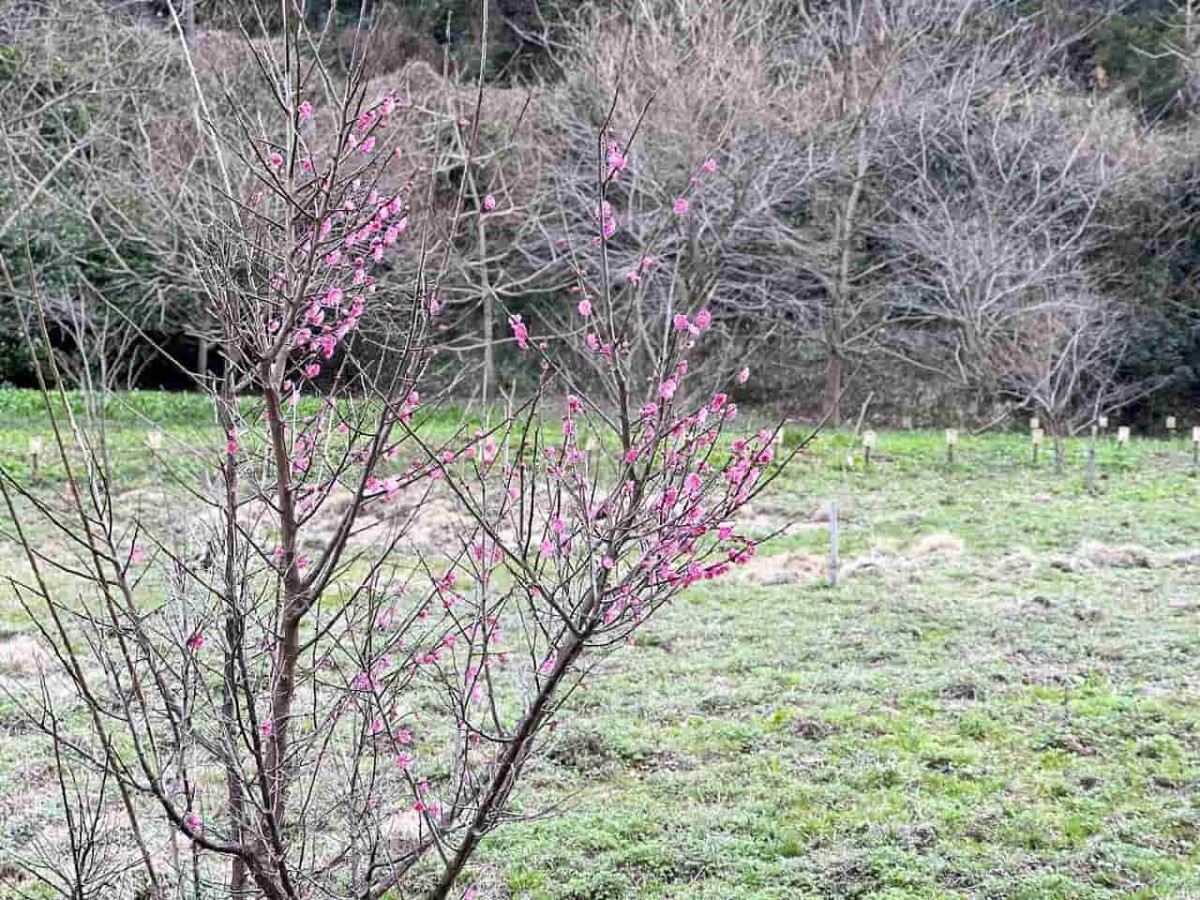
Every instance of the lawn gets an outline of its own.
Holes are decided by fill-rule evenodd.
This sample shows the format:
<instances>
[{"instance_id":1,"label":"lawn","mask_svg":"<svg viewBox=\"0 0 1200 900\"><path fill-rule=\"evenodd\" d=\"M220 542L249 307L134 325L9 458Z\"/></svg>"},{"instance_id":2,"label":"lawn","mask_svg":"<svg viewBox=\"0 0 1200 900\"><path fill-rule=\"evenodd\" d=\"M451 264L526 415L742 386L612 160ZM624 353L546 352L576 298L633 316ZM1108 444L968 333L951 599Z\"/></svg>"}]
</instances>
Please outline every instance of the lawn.
<instances>
[{"instance_id":1,"label":"lawn","mask_svg":"<svg viewBox=\"0 0 1200 900\"><path fill-rule=\"evenodd\" d=\"M753 567L727 582L695 587L602 665L550 736L518 799L529 820L493 835L472 872L483 898L603 900L621 898L981 897L1056 898L1200 896L1200 488L1186 442L1136 438L1128 448L1100 442L1095 483L1086 479L1085 440L1069 442L1061 472L1045 447L1036 466L1023 435L962 436L953 465L946 462L941 432L880 432L875 459L866 467L850 433L823 432L747 518L763 535L783 530ZM52 820L55 807L28 803L28 787L46 767L46 751L8 701L0 703L0 847ZM111 445L117 469L132 491L155 482L154 465L144 448L150 421L161 423L170 442L209 428L203 407L146 394L114 416ZM48 434L35 408L8 391L0 460L19 478L28 479L28 438ZM823 513L828 499L840 500L842 574L837 589L823 583L829 536ZM21 642L30 625L0 592L0 644ZM43 464L35 491L61 491L57 469ZM0 651L0 676L19 677L23 661ZM0 545L0 567L13 564L15 550Z\"/></svg>"}]
</instances>

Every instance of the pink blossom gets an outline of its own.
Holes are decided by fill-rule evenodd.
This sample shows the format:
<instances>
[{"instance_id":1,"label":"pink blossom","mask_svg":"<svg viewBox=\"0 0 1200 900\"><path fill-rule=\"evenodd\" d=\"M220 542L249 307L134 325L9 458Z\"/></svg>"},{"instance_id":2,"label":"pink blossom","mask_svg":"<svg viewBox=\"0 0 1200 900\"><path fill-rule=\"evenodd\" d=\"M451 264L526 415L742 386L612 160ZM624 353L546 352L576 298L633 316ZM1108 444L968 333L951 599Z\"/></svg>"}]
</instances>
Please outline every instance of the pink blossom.
<instances>
[{"instance_id":1,"label":"pink blossom","mask_svg":"<svg viewBox=\"0 0 1200 900\"><path fill-rule=\"evenodd\" d=\"M141 565L145 560L146 555L144 550L136 544L132 547L129 561L131 565Z\"/></svg>"},{"instance_id":2,"label":"pink blossom","mask_svg":"<svg viewBox=\"0 0 1200 900\"><path fill-rule=\"evenodd\" d=\"M711 313L706 309L701 309L697 314L695 319L696 325L701 331L705 330L710 326L712 319Z\"/></svg>"},{"instance_id":3,"label":"pink blossom","mask_svg":"<svg viewBox=\"0 0 1200 900\"><path fill-rule=\"evenodd\" d=\"M672 399L677 389L678 385L676 378L672 376L664 380L659 387L659 396L665 400Z\"/></svg>"},{"instance_id":4,"label":"pink blossom","mask_svg":"<svg viewBox=\"0 0 1200 900\"><path fill-rule=\"evenodd\" d=\"M485 196L483 203L484 210L490 211L495 210L497 203L496 199L491 193Z\"/></svg>"},{"instance_id":5,"label":"pink blossom","mask_svg":"<svg viewBox=\"0 0 1200 900\"><path fill-rule=\"evenodd\" d=\"M554 651L551 652L542 663L539 668L539 671L543 674L547 675L553 673L557 660L557 653Z\"/></svg>"},{"instance_id":6,"label":"pink blossom","mask_svg":"<svg viewBox=\"0 0 1200 900\"><path fill-rule=\"evenodd\" d=\"M749 367L743 367L736 375L737 384L744 384L748 381L750 374Z\"/></svg>"},{"instance_id":7,"label":"pink blossom","mask_svg":"<svg viewBox=\"0 0 1200 900\"><path fill-rule=\"evenodd\" d=\"M203 825L201 817L193 811L189 811L184 818L184 824L188 831L199 834L202 831Z\"/></svg>"},{"instance_id":8,"label":"pink blossom","mask_svg":"<svg viewBox=\"0 0 1200 900\"><path fill-rule=\"evenodd\" d=\"M607 201L603 201L594 214L595 219L601 223L603 236L606 238L612 237L616 230L616 221L613 215L611 204Z\"/></svg>"},{"instance_id":9,"label":"pink blossom","mask_svg":"<svg viewBox=\"0 0 1200 900\"><path fill-rule=\"evenodd\" d=\"M509 317L509 323L519 348L523 350L528 348L528 332L526 327L522 321L520 315L514 315Z\"/></svg>"},{"instance_id":10,"label":"pink blossom","mask_svg":"<svg viewBox=\"0 0 1200 900\"><path fill-rule=\"evenodd\" d=\"M614 142L609 142L607 150L607 155L606 160L609 166L608 178L613 178L626 168L628 164L628 160L620 151L618 145Z\"/></svg>"},{"instance_id":11,"label":"pink blossom","mask_svg":"<svg viewBox=\"0 0 1200 900\"><path fill-rule=\"evenodd\" d=\"M305 376L311 379L318 376L321 370L320 364L313 362L308 365L305 369Z\"/></svg>"},{"instance_id":12,"label":"pink blossom","mask_svg":"<svg viewBox=\"0 0 1200 900\"><path fill-rule=\"evenodd\" d=\"M673 318L673 326L675 331L688 331L690 327L690 320L685 314L675 314Z\"/></svg>"},{"instance_id":13,"label":"pink blossom","mask_svg":"<svg viewBox=\"0 0 1200 900\"><path fill-rule=\"evenodd\" d=\"M409 771L411 768L414 761L413 757L404 752L398 752L396 756L396 766L403 771Z\"/></svg>"},{"instance_id":14,"label":"pink blossom","mask_svg":"<svg viewBox=\"0 0 1200 900\"><path fill-rule=\"evenodd\" d=\"M675 199L673 208L676 215L687 215L690 210L690 201L684 197Z\"/></svg>"},{"instance_id":15,"label":"pink blossom","mask_svg":"<svg viewBox=\"0 0 1200 900\"><path fill-rule=\"evenodd\" d=\"M205 640L203 636L200 632L195 632L187 639L186 644L187 648L193 652L197 652L203 647Z\"/></svg>"},{"instance_id":16,"label":"pink blossom","mask_svg":"<svg viewBox=\"0 0 1200 900\"><path fill-rule=\"evenodd\" d=\"M313 117L313 108L311 103L307 100L300 103L297 110L299 120L303 122L311 120Z\"/></svg>"},{"instance_id":17,"label":"pink blossom","mask_svg":"<svg viewBox=\"0 0 1200 900\"><path fill-rule=\"evenodd\" d=\"M270 737L274 732L273 722L270 719L265 721L260 724L260 731L264 737Z\"/></svg>"},{"instance_id":18,"label":"pink blossom","mask_svg":"<svg viewBox=\"0 0 1200 900\"><path fill-rule=\"evenodd\" d=\"M271 151L268 158L269 162L272 167L277 169L281 167L284 161L281 153L277 151Z\"/></svg>"},{"instance_id":19,"label":"pink blossom","mask_svg":"<svg viewBox=\"0 0 1200 900\"><path fill-rule=\"evenodd\" d=\"M362 143L359 149L359 152L365 155L370 153L374 148L376 141L375 136L368 136Z\"/></svg>"},{"instance_id":20,"label":"pink blossom","mask_svg":"<svg viewBox=\"0 0 1200 900\"><path fill-rule=\"evenodd\" d=\"M701 167L702 171L708 174L711 174L717 171L718 165L717 161L713 158L707 158L703 163Z\"/></svg>"}]
</instances>

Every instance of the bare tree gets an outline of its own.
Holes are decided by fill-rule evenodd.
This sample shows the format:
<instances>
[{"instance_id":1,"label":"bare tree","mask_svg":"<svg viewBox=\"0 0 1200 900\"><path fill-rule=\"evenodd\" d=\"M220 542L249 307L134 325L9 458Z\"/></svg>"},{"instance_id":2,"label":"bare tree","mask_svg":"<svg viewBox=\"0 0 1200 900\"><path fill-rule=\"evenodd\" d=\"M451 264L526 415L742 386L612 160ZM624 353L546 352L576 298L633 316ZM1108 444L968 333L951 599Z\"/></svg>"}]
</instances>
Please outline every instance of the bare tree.
<instances>
[{"instance_id":1,"label":"bare tree","mask_svg":"<svg viewBox=\"0 0 1200 900\"><path fill-rule=\"evenodd\" d=\"M1038 100L1037 88L996 90L993 83L985 92L965 95L961 103L921 117L914 130L897 133L891 144L904 165L896 169L889 208L894 220L877 230L896 255L888 290L887 340L880 349L980 397L1013 396L1019 382L1031 391L1018 399L1022 406L1040 406L1055 419L1063 412L1065 382L1056 382L1053 402L1045 405L1048 367L1058 365L1062 328L1078 327L1078 340L1094 345L1087 353L1067 352L1077 366L1087 360L1104 365L1093 352L1112 343L1092 326L1114 320L1085 264L1104 234L1096 210L1119 173L1103 152L1097 152L1088 131L1072 135ZM1028 378L1034 346L1043 350L1036 391ZM1047 338L1027 345L1032 333Z\"/></svg>"}]
</instances>

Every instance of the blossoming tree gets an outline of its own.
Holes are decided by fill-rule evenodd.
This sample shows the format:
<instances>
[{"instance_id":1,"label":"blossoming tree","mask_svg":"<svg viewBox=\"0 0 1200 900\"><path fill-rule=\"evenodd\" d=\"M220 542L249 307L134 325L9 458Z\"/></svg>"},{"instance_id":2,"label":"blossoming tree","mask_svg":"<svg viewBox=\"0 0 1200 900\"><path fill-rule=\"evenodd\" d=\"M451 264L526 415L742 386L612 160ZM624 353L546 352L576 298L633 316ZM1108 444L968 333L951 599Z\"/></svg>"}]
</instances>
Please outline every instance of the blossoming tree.
<instances>
[{"instance_id":1,"label":"blossoming tree","mask_svg":"<svg viewBox=\"0 0 1200 900\"><path fill-rule=\"evenodd\" d=\"M124 513L116 481L85 420L59 411L63 379L52 355L37 364L71 501L65 514L6 475L0 485L26 552L30 577L13 583L70 684L76 719L60 716L47 695L36 718L69 766L88 768L116 787L142 875L156 895L380 898L392 891L435 898L474 896L463 876L484 835L514 816L514 793L540 738L596 657L622 646L651 616L693 583L720 577L757 550L735 524L737 512L779 471L774 430L740 433L731 393L750 376L744 368L717 389L690 383L689 359L712 324L707 308L673 311L654 342L630 339L629 317L654 270L651 244L633 278L610 278L606 245L622 225L610 195L631 151L602 126L596 146L595 244L575 258L568 328L540 335L512 314L511 341L540 360L542 379L529 398L479 422L434 429L423 377L435 344L445 250L407 227L411 185L394 124L415 112L400 92L367 98L356 70L341 84L302 55L302 24L279 57L256 49L278 102L272 124L249 120L234 138L211 131L219 205L192 255L222 337L223 372L212 392L220 440L153 450L185 523ZM703 201L704 179L718 169L714 158L697 161L695 176L663 214L665 230ZM46 517L76 548L70 560L46 556L23 523ZM437 503L453 537L433 548L413 539L422 511ZM386 261L401 251L423 261L413 284L390 284ZM56 870L71 891L96 872L68 866Z\"/></svg>"}]
</instances>

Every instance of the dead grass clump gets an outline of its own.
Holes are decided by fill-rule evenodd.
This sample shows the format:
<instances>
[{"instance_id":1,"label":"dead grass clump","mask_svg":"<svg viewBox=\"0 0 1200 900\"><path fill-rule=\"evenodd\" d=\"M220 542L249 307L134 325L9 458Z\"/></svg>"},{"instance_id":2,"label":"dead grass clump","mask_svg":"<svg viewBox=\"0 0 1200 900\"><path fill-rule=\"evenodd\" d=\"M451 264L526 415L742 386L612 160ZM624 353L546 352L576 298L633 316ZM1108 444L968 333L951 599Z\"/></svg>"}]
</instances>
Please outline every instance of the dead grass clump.
<instances>
[{"instance_id":1,"label":"dead grass clump","mask_svg":"<svg viewBox=\"0 0 1200 900\"><path fill-rule=\"evenodd\" d=\"M736 579L743 583L773 585L807 583L824 578L826 571L826 561L821 557L801 552L769 556L755 556L737 571Z\"/></svg>"},{"instance_id":2,"label":"dead grass clump","mask_svg":"<svg viewBox=\"0 0 1200 900\"><path fill-rule=\"evenodd\" d=\"M1151 553L1144 548L1135 546L1113 547L1084 542L1075 557L1076 561L1098 568L1140 568L1147 569L1155 567L1155 561Z\"/></svg>"},{"instance_id":3,"label":"dead grass clump","mask_svg":"<svg viewBox=\"0 0 1200 900\"><path fill-rule=\"evenodd\" d=\"M36 677L41 670L46 659L46 653L30 635L19 633L14 636L0 640L0 676L19 676Z\"/></svg>"},{"instance_id":4,"label":"dead grass clump","mask_svg":"<svg viewBox=\"0 0 1200 900\"><path fill-rule=\"evenodd\" d=\"M945 533L937 533L924 536L915 542L911 550L911 556L918 558L934 556L960 556L963 552L964 544L961 538L956 535Z\"/></svg>"}]
</instances>

